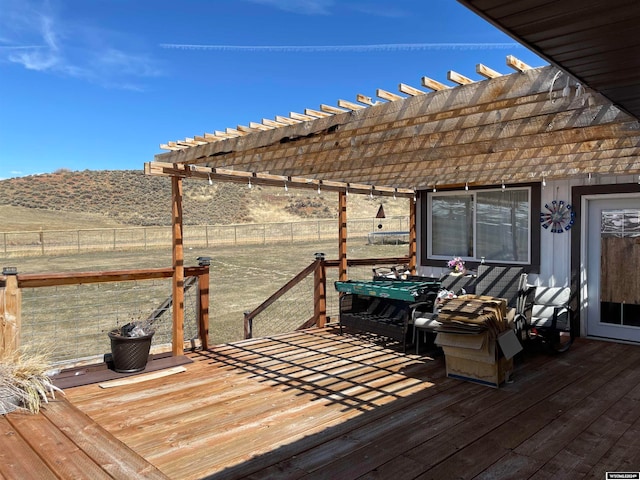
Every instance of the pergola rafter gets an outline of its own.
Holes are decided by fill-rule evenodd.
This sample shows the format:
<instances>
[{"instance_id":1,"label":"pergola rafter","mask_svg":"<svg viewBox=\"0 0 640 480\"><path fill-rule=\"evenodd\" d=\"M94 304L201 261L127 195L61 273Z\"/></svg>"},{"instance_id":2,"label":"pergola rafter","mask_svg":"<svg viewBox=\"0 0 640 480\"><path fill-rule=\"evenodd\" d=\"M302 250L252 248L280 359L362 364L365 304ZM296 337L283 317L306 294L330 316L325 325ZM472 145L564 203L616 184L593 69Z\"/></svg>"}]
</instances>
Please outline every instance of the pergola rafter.
<instances>
[{"instance_id":1,"label":"pergola rafter","mask_svg":"<svg viewBox=\"0 0 640 480\"><path fill-rule=\"evenodd\" d=\"M615 164L616 173L636 174L640 172L636 163L623 161L637 154L640 144L640 126L637 120L619 109L599 94L579 84L552 65L533 69L510 55L506 63L517 72L503 76L479 63L476 69L489 79L476 82L455 72L447 74L454 85L448 86L424 76L423 81L434 92L424 92L400 83L399 90L409 96L385 95L388 101L376 103L362 94L356 98L363 106L340 100L337 107L321 105L319 110L306 109L304 116L277 117L279 121L262 121L267 128L235 136L226 132L215 141L199 142L169 142L174 151L156 156L158 162L203 166L210 169L231 169L246 172L258 177L263 174L307 178L300 186L316 185L320 182L362 183L384 188L414 190L426 189L435 184L442 187L469 184L527 183L536 180L612 173L611 166Z\"/></svg>"}]
</instances>

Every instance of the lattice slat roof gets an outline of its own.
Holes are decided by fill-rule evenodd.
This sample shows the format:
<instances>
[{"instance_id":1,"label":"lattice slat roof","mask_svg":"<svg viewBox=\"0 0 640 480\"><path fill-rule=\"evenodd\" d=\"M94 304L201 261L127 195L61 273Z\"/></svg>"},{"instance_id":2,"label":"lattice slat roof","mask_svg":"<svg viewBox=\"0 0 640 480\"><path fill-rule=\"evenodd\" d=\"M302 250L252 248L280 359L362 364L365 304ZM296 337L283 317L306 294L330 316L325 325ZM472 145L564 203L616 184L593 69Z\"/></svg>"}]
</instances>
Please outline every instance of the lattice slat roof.
<instances>
[{"instance_id":1,"label":"lattice slat roof","mask_svg":"<svg viewBox=\"0 0 640 480\"><path fill-rule=\"evenodd\" d=\"M374 186L377 191L392 192L397 188L408 197L414 189L481 184L518 183L588 174L635 174L640 172L640 126L636 119L621 111L598 93L584 88L573 79L553 66L532 69L512 56L506 61L517 73L502 75L483 65L478 65L476 72L487 79L475 82L456 72L448 72L448 84L426 77L422 78L422 89L400 83L399 94L378 90L378 101L359 94L355 103L340 99L337 107L325 105L287 116L174 142L162 146L173 151L159 155L145 169L152 174L174 174L206 178L224 168L225 180L275 184L293 179L296 184L344 189L347 184L360 184L363 191Z\"/></svg>"}]
</instances>

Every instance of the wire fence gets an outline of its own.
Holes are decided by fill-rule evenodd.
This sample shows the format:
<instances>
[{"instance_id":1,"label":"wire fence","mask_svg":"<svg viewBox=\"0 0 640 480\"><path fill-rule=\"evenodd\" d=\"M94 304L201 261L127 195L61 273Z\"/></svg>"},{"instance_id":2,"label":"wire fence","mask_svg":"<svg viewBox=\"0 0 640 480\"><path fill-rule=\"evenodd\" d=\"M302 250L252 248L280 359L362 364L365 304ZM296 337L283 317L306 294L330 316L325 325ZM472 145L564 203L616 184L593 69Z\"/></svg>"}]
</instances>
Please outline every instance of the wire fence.
<instances>
[{"instance_id":1,"label":"wire fence","mask_svg":"<svg viewBox=\"0 0 640 480\"><path fill-rule=\"evenodd\" d=\"M53 363L64 363L102 355L110 352L109 332L130 322L147 319L172 295L171 278L159 279L30 288L22 288L22 321L20 333L21 344L39 350L44 350ZM185 292L185 308L184 341L191 341L198 337L197 302L197 284ZM172 310L170 306L151 324L155 332L152 341L152 348L166 345L169 350L172 337Z\"/></svg>"},{"instance_id":2,"label":"wire fence","mask_svg":"<svg viewBox=\"0 0 640 480\"><path fill-rule=\"evenodd\" d=\"M156 318L152 326L155 332L152 342L152 349L170 350L172 338L172 307L166 303L172 292L171 278L159 279L22 288L22 322L20 332L20 343L37 350L44 350L54 365L91 361L110 352L109 332L130 322L147 320L153 313ZM254 319L252 332L254 337L264 337L295 331L314 316L314 274L310 273L263 311ZM185 292L185 307L184 342L194 342L198 337L198 283ZM338 268L326 268L326 314L328 323L337 323L339 319L339 294L333 285L338 279ZM370 280L373 275L372 266L349 266L348 277L353 280ZM375 268L392 266L384 263L375 266ZM226 341L235 341L243 339L239 336Z\"/></svg>"},{"instance_id":3,"label":"wire fence","mask_svg":"<svg viewBox=\"0 0 640 480\"><path fill-rule=\"evenodd\" d=\"M15 257L54 254L164 248L170 248L172 243L172 230L170 226L145 227L61 230L47 230L0 233L2 243L0 247L4 257ZM337 238L336 219L320 219L311 221L253 224L184 226L184 245L188 248L200 248L204 247L288 243L329 240ZM400 243L408 241L409 216L398 216L381 219L375 218L355 219L347 221L347 229L350 238L365 238L370 243Z\"/></svg>"},{"instance_id":4,"label":"wire fence","mask_svg":"<svg viewBox=\"0 0 640 480\"><path fill-rule=\"evenodd\" d=\"M299 328L314 315L314 274L310 273L254 318L252 322L252 337L264 337L291 332ZM339 319L339 293L335 288L335 283L338 279L339 272L337 268L326 268L326 306L327 324L338 323ZM349 266L348 271L349 280L373 280L373 266ZM375 268L388 267L395 265L383 263L375 266Z\"/></svg>"},{"instance_id":5,"label":"wire fence","mask_svg":"<svg viewBox=\"0 0 640 480\"><path fill-rule=\"evenodd\" d=\"M312 273L299 282L275 302L259 314L259 321L254 321L252 333L254 337L265 337L285 333L292 332L299 328L303 323L313 317L314 313L314 277Z\"/></svg>"}]
</instances>

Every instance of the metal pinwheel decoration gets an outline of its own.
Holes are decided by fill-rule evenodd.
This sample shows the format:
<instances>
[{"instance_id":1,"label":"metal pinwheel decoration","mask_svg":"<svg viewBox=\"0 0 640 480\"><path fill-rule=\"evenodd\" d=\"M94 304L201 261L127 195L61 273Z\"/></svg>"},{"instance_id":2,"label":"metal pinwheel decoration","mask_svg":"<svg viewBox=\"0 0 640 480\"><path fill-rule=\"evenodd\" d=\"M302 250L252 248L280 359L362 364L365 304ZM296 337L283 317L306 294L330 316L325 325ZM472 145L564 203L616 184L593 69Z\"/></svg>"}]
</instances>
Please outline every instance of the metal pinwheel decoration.
<instances>
[{"instance_id":1,"label":"metal pinwheel decoration","mask_svg":"<svg viewBox=\"0 0 640 480\"><path fill-rule=\"evenodd\" d=\"M575 219L575 213L570 204L566 204L563 200L559 201L553 200L550 205L545 203L545 208L547 211L540 212L540 221L543 228L548 229L553 233L562 233L569 230L573 224Z\"/></svg>"}]
</instances>

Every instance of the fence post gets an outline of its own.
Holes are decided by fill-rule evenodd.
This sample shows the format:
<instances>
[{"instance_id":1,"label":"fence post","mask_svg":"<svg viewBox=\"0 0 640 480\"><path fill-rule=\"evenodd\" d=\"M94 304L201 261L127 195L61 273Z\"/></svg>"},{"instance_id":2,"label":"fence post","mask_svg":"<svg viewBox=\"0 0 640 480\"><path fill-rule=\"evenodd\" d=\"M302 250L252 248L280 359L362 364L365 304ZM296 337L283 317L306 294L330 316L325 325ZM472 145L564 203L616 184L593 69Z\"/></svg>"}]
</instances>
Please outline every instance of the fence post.
<instances>
[{"instance_id":1,"label":"fence post","mask_svg":"<svg viewBox=\"0 0 640 480\"><path fill-rule=\"evenodd\" d=\"M17 277L17 267L4 267L2 273L5 278L4 287L0 286L0 357L5 359L17 353L19 345L19 339L21 324L21 292L18 286Z\"/></svg>"},{"instance_id":2,"label":"fence post","mask_svg":"<svg viewBox=\"0 0 640 480\"><path fill-rule=\"evenodd\" d=\"M321 328L326 326L326 276L325 257L324 253L315 253L316 267L314 271L314 317L316 321L316 326Z\"/></svg>"},{"instance_id":3,"label":"fence post","mask_svg":"<svg viewBox=\"0 0 640 480\"><path fill-rule=\"evenodd\" d=\"M253 319L248 317L249 316L251 312L247 311L245 312L244 313L244 339L251 339L252 337L252 333Z\"/></svg>"},{"instance_id":4,"label":"fence post","mask_svg":"<svg viewBox=\"0 0 640 480\"><path fill-rule=\"evenodd\" d=\"M206 350L210 347L208 346L209 324L209 310L210 298L209 294L210 286L210 257L198 257L198 266L203 267L202 271L198 276L198 326L199 334L202 346L202 349Z\"/></svg>"}]
</instances>

